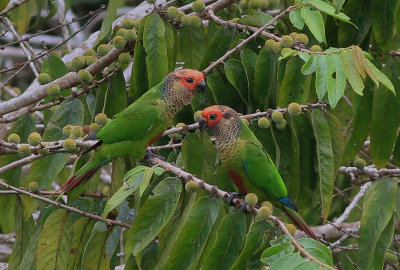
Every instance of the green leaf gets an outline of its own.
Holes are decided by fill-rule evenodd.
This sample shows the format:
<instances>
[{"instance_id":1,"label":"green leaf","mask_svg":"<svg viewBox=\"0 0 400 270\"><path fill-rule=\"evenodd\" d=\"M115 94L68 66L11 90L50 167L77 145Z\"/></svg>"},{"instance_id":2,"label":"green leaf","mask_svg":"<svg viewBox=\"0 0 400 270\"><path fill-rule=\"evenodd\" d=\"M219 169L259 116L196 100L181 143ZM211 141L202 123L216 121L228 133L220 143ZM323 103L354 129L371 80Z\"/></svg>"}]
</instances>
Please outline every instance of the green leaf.
<instances>
[{"instance_id":1,"label":"green leaf","mask_svg":"<svg viewBox=\"0 0 400 270\"><path fill-rule=\"evenodd\" d=\"M229 59L225 64L224 66L226 75L231 84L234 86L241 98L244 103L248 104L248 87L245 69L240 61L236 59Z\"/></svg>"},{"instance_id":2,"label":"green leaf","mask_svg":"<svg viewBox=\"0 0 400 270\"><path fill-rule=\"evenodd\" d=\"M360 95L363 95L364 84L358 72L354 62L351 50L343 50L340 54L340 58L343 69L350 84L355 92Z\"/></svg>"},{"instance_id":3,"label":"green leaf","mask_svg":"<svg viewBox=\"0 0 400 270\"><path fill-rule=\"evenodd\" d=\"M293 268L291 269L296 270L319 270L320 268L319 264L315 263L317 262L309 261L304 261L298 264Z\"/></svg>"},{"instance_id":4,"label":"green leaf","mask_svg":"<svg viewBox=\"0 0 400 270\"><path fill-rule=\"evenodd\" d=\"M303 262L303 261L300 255L296 253L292 254L287 254L281 257L272 263L269 269L270 270L290 269L291 269L295 266Z\"/></svg>"},{"instance_id":5,"label":"green leaf","mask_svg":"<svg viewBox=\"0 0 400 270\"><path fill-rule=\"evenodd\" d=\"M245 17L241 17L238 22L241 24L249 25L251 26L260 27L266 24L274 18L270 15L260 11L257 11L253 13L254 14L243 16ZM270 29L275 27L272 25L270 25L272 26L268 26L267 29Z\"/></svg>"},{"instance_id":6,"label":"green leaf","mask_svg":"<svg viewBox=\"0 0 400 270\"><path fill-rule=\"evenodd\" d=\"M153 173L153 169L143 166L138 166L128 172L124 178L124 185L120 187L118 191L108 200L103 212L103 217L106 217L110 211L118 206L129 196L135 191L139 188L142 183L149 182L151 178Z\"/></svg>"},{"instance_id":7,"label":"green leaf","mask_svg":"<svg viewBox=\"0 0 400 270\"><path fill-rule=\"evenodd\" d=\"M43 227L43 229L40 235L36 257L37 263L37 269L66 269L67 267L70 250L71 242L74 233L70 215L65 209L58 209L51 214L47 219Z\"/></svg>"},{"instance_id":8,"label":"green leaf","mask_svg":"<svg viewBox=\"0 0 400 270\"><path fill-rule=\"evenodd\" d=\"M323 98L327 91L328 83L327 81L329 76L328 71L327 55L315 55L316 69L316 73L315 86L318 98L321 99ZM332 70L332 66L331 65L330 70Z\"/></svg>"},{"instance_id":9,"label":"green leaf","mask_svg":"<svg viewBox=\"0 0 400 270\"><path fill-rule=\"evenodd\" d=\"M393 93L382 85L374 91L372 112L371 131L370 137L371 143L370 152L373 162L378 169L385 167L389 161L392 154L394 144L396 140L400 121L400 110L399 112L400 101L399 92L397 96L394 96ZM397 72L400 67L400 62L393 59L393 61L388 63L383 69L383 72L387 74L396 84L396 89L400 92L400 85ZM393 64L397 65L397 70L391 70L395 68L391 65Z\"/></svg>"},{"instance_id":10,"label":"green leaf","mask_svg":"<svg viewBox=\"0 0 400 270\"><path fill-rule=\"evenodd\" d=\"M31 20L31 12L30 8L32 8L32 2L25 2L9 12L9 17L12 22L15 29L18 33L19 34L24 34L28 27Z\"/></svg>"},{"instance_id":11,"label":"green leaf","mask_svg":"<svg viewBox=\"0 0 400 270\"><path fill-rule=\"evenodd\" d=\"M344 22L339 22L338 33L338 43L340 47L346 47L352 45L358 45L362 43L368 33L371 26L370 7L370 0L363 1L355 0L348 0L344 6L344 12L349 15L355 26L348 24Z\"/></svg>"},{"instance_id":12,"label":"green leaf","mask_svg":"<svg viewBox=\"0 0 400 270\"><path fill-rule=\"evenodd\" d=\"M167 49L168 63L168 72L172 72L175 68L176 63L176 59L178 51L178 44L176 44L178 40L178 36L177 32L173 26L169 23L166 21L164 21L165 29L165 40Z\"/></svg>"},{"instance_id":13,"label":"green leaf","mask_svg":"<svg viewBox=\"0 0 400 270\"><path fill-rule=\"evenodd\" d=\"M327 3L320 0L309 0L308 3L309 3L316 8L325 13L331 16L347 23L352 24L350 21L350 17L349 17L345 14L342 12L336 13L336 11L334 7Z\"/></svg>"},{"instance_id":14,"label":"green leaf","mask_svg":"<svg viewBox=\"0 0 400 270\"><path fill-rule=\"evenodd\" d=\"M209 270L216 270L229 269L237 257L243 246L245 238L246 232L246 223L245 216L243 212L239 210L234 210L229 213L223 218L216 234L216 239L204 264L200 269Z\"/></svg>"},{"instance_id":15,"label":"green leaf","mask_svg":"<svg viewBox=\"0 0 400 270\"><path fill-rule=\"evenodd\" d=\"M306 62L301 68L301 72L305 75L309 75L315 72L316 70L316 59L313 54L308 56L310 57L309 58Z\"/></svg>"},{"instance_id":16,"label":"green leaf","mask_svg":"<svg viewBox=\"0 0 400 270\"><path fill-rule=\"evenodd\" d=\"M90 233L92 229L95 222L88 218L81 218L75 222L72 226L73 227L74 235L72 239L70 251L70 255L68 261L68 270L81 269L82 260L84 249L88 239L89 239Z\"/></svg>"},{"instance_id":17,"label":"green leaf","mask_svg":"<svg viewBox=\"0 0 400 270\"><path fill-rule=\"evenodd\" d=\"M246 269L246 265L253 255L261 245L263 241L264 236L268 229L271 228L271 225L265 221L258 221L253 223L252 223L246 236L245 244L241 252L235 261L231 269L232 270L241 270Z\"/></svg>"},{"instance_id":18,"label":"green leaf","mask_svg":"<svg viewBox=\"0 0 400 270\"><path fill-rule=\"evenodd\" d=\"M278 95L278 107L286 107L292 102L296 102L300 104L303 104L307 102L309 95L312 76L302 74L301 70L302 60L297 57L293 57L287 61L284 77L282 81L279 86Z\"/></svg>"},{"instance_id":19,"label":"green leaf","mask_svg":"<svg viewBox=\"0 0 400 270\"><path fill-rule=\"evenodd\" d=\"M302 8L301 9L301 16L304 20L311 32L317 40L321 43L326 43L325 32L325 26L320 11L316 10L312 10L310 6L306 6Z\"/></svg>"},{"instance_id":20,"label":"green leaf","mask_svg":"<svg viewBox=\"0 0 400 270\"><path fill-rule=\"evenodd\" d=\"M346 164L350 162L360 150L363 146L364 142L368 136L370 131L371 126L371 122L373 99L373 93L370 89L372 82L368 83L367 81L365 94L364 96L354 95L352 100L353 104L353 120L351 128L352 132L345 146L343 157L343 164Z\"/></svg>"},{"instance_id":21,"label":"green leaf","mask_svg":"<svg viewBox=\"0 0 400 270\"><path fill-rule=\"evenodd\" d=\"M255 102L252 98L251 93L253 91L254 87L255 69L257 58L257 54L253 51L249 49L244 49L241 53L241 63L242 63L245 70L245 74L247 78L247 82L248 90L247 98L250 105L253 108Z\"/></svg>"},{"instance_id":22,"label":"green leaf","mask_svg":"<svg viewBox=\"0 0 400 270\"><path fill-rule=\"evenodd\" d=\"M397 184L397 180L389 178L384 178L380 180L373 182L367 191L364 198L362 215L361 217L359 245L358 254L359 260L358 262L361 269L381 269L383 265L383 260L382 251L386 251L387 247L391 241L388 242L385 248L382 242L379 241L380 237L386 238L385 226L386 228L392 218L395 205ZM375 264L381 264L380 268L374 268Z\"/></svg>"},{"instance_id":23,"label":"green leaf","mask_svg":"<svg viewBox=\"0 0 400 270\"><path fill-rule=\"evenodd\" d=\"M302 30L304 26L305 22L303 18L301 16L301 8L296 8L296 9L291 11L289 14L289 18L294 27L299 28L297 29Z\"/></svg>"},{"instance_id":24,"label":"green leaf","mask_svg":"<svg viewBox=\"0 0 400 270\"><path fill-rule=\"evenodd\" d=\"M340 99L343 95L345 90L346 82L346 76L342 67L339 54L330 54L327 56L328 72L327 76L328 90L327 88L328 93L328 97L329 103L332 108L335 108ZM333 78L333 74L335 74L335 78Z\"/></svg>"},{"instance_id":25,"label":"green leaf","mask_svg":"<svg viewBox=\"0 0 400 270\"><path fill-rule=\"evenodd\" d=\"M197 201L190 210L188 217L177 240L163 269L167 270L172 269L188 269L193 261L199 256L200 256L218 214L218 202L216 198L212 197L203 197Z\"/></svg>"},{"instance_id":26,"label":"green leaf","mask_svg":"<svg viewBox=\"0 0 400 270\"><path fill-rule=\"evenodd\" d=\"M333 178L336 178L338 171L339 168L342 164L342 160L345 143L344 137L342 133L341 134L342 127L341 123L338 118L334 114L330 112L326 112L326 116L330 129L332 143L332 147L334 158L334 167L335 177Z\"/></svg>"},{"instance_id":27,"label":"green leaf","mask_svg":"<svg viewBox=\"0 0 400 270\"><path fill-rule=\"evenodd\" d=\"M268 96L274 86L276 74L276 57L274 52L266 50L264 46L260 51L257 57L255 68L254 81L254 87L252 92L250 88L251 99L254 100L254 107L260 109L265 109L268 103Z\"/></svg>"},{"instance_id":28,"label":"green leaf","mask_svg":"<svg viewBox=\"0 0 400 270\"><path fill-rule=\"evenodd\" d=\"M380 83L382 83L382 84L396 95L393 84L392 83L387 76L376 67L368 60L366 60L368 65L371 69L374 74L377 78Z\"/></svg>"},{"instance_id":29,"label":"green leaf","mask_svg":"<svg viewBox=\"0 0 400 270\"><path fill-rule=\"evenodd\" d=\"M116 0L109 0L108 5L105 17L102 21L102 23L99 35L94 45L94 47L96 47L105 40L107 36L111 33L112 28L112 24L114 21L116 17L117 13L117 9L120 5L120 1Z\"/></svg>"},{"instance_id":30,"label":"green leaf","mask_svg":"<svg viewBox=\"0 0 400 270\"><path fill-rule=\"evenodd\" d=\"M9 261L8 269L13 270L18 269L21 262L29 244L31 238L34 231L35 224L33 219L31 215L28 219L25 219L24 214L24 210L21 198L17 195L15 202L14 211L16 230L16 234L15 241L12 248L12 252L10 256Z\"/></svg>"},{"instance_id":31,"label":"green leaf","mask_svg":"<svg viewBox=\"0 0 400 270\"><path fill-rule=\"evenodd\" d=\"M149 89L160 83L168 73L168 62L167 49L166 42L164 38L165 32L165 27L163 21L157 13L153 13L148 16L144 27L143 40L143 45L145 49L146 53L146 61L147 71L149 83Z\"/></svg>"},{"instance_id":32,"label":"green leaf","mask_svg":"<svg viewBox=\"0 0 400 270\"><path fill-rule=\"evenodd\" d=\"M54 80L59 78L68 73L68 69L64 62L59 58L55 56L51 56L46 57L41 67L41 73L46 73L50 75L51 80Z\"/></svg>"},{"instance_id":33,"label":"green leaf","mask_svg":"<svg viewBox=\"0 0 400 270\"><path fill-rule=\"evenodd\" d=\"M180 39L179 40L179 50L178 59L184 61L184 68L200 69L199 68L202 60L205 53L206 47L205 45L207 41L205 32L204 28L195 29L195 30L190 27L185 27L180 30L179 35Z\"/></svg>"},{"instance_id":34,"label":"green leaf","mask_svg":"<svg viewBox=\"0 0 400 270\"><path fill-rule=\"evenodd\" d=\"M370 13L372 25L372 31L377 45L382 52L388 52L392 49L392 45L393 35L395 24L395 14L399 1L397 0L371 0Z\"/></svg>"},{"instance_id":35,"label":"green leaf","mask_svg":"<svg viewBox=\"0 0 400 270\"><path fill-rule=\"evenodd\" d=\"M332 254L329 248L323 244L322 243L310 238L301 238L303 239L298 239L299 244L305 248L308 252L315 257L316 257L325 263L329 265L333 266L333 259Z\"/></svg>"},{"instance_id":36,"label":"green leaf","mask_svg":"<svg viewBox=\"0 0 400 270\"><path fill-rule=\"evenodd\" d=\"M149 89L148 78L146 64L146 51L143 45L143 35L146 22L147 16L142 19L139 27L136 40L133 57L133 63L131 73L130 85L129 94L135 100L139 98L144 93Z\"/></svg>"},{"instance_id":37,"label":"green leaf","mask_svg":"<svg viewBox=\"0 0 400 270\"><path fill-rule=\"evenodd\" d=\"M283 55L278 58L278 61L280 61L284 59L288 58L298 53L298 51L296 50L289 49L288 51L283 54Z\"/></svg>"},{"instance_id":38,"label":"green leaf","mask_svg":"<svg viewBox=\"0 0 400 270\"><path fill-rule=\"evenodd\" d=\"M111 77L108 83L105 104L104 108L104 112L107 116L107 117L111 118L121 111L126 108L127 104L126 88L124 76L122 70L117 70L114 76Z\"/></svg>"},{"instance_id":39,"label":"green leaf","mask_svg":"<svg viewBox=\"0 0 400 270\"><path fill-rule=\"evenodd\" d=\"M108 237L110 236L114 228L113 227L107 228L106 224L99 221L94 226L89 239L85 247L82 260L82 266L81 270L91 270L95 269L100 270L110 270L110 258L106 252L106 245Z\"/></svg>"},{"instance_id":40,"label":"green leaf","mask_svg":"<svg viewBox=\"0 0 400 270\"><path fill-rule=\"evenodd\" d=\"M324 114L320 109L314 109L311 114L314 136L315 136L317 144L318 171L320 183L319 182L323 217L325 221L328 217L332 200L334 181L334 174L335 176L334 167L334 159L332 147L332 144L329 126Z\"/></svg>"},{"instance_id":41,"label":"green leaf","mask_svg":"<svg viewBox=\"0 0 400 270\"><path fill-rule=\"evenodd\" d=\"M283 243L283 244L272 246L265 250L262 254L260 259L263 263L268 264L272 263L280 258L285 255L292 253L294 250L294 246L289 243Z\"/></svg>"},{"instance_id":42,"label":"green leaf","mask_svg":"<svg viewBox=\"0 0 400 270\"><path fill-rule=\"evenodd\" d=\"M9 0L0 0L0 11L4 10L7 6L9 2Z\"/></svg>"},{"instance_id":43,"label":"green leaf","mask_svg":"<svg viewBox=\"0 0 400 270\"><path fill-rule=\"evenodd\" d=\"M133 256L137 254L153 240L165 226L171 217L178 203L182 186L180 181L176 178L172 177L168 177L159 183L154 189L151 196L150 195L141 207L130 229L127 230L125 234L127 239L125 247L125 254L133 253Z\"/></svg>"}]
</instances>

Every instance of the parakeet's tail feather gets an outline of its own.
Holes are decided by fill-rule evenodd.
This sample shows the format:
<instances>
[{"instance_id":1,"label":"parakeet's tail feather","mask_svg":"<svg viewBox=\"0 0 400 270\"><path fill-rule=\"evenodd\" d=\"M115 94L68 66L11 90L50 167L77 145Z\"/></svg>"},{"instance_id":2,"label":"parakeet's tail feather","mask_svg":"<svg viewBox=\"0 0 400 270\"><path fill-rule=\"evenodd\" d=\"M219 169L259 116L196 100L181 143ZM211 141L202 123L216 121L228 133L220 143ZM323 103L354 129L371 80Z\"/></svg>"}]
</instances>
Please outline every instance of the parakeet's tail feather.
<instances>
[{"instance_id":1,"label":"parakeet's tail feather","mask_svg":"<svg viewBox=\"0 0 400 270\"><path fill-rule=\"evenodd\" d=\"M69 191L73 189L80 184L85 182L91 178L97 171L102 166L110 161L106 159L98 162L96 162L92 160L87 163L81 168L78 171L78 172L62 185L57 191L58 192L63 193Z\"/></svg>"},{"instance_id":2,"label":"parakeet's tail feather","mask_svg":"<svg viewBox=\"0 0 400 270\"><path fill-rule=\"evenodd\" d=\"M289 207L285 205L282 205L282 209L289 218L302 230L310 237L318 241L319 241L318 237L315 234L310 227L298 213Z\"/></svg>"}]
</instances>

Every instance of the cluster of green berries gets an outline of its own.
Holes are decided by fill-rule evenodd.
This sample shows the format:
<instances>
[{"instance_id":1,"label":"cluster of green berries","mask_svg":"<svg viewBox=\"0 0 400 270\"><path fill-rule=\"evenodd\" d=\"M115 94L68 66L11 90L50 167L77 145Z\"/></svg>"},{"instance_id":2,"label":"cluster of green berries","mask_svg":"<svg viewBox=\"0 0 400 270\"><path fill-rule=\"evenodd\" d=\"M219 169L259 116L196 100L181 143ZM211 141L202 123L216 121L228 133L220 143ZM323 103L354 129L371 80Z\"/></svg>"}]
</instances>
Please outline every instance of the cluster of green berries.
<instances>
[{"instance_id":1,"label":"cluster of green berries","mask_svg":"<svg viewBox=\"0 0 400 270\"><path fill-rule=\"evenodd\" d=\"M40 134L37 132L32 132L28 137L28 144L22 144L18 146L18 152L19 156L24 157L28 156L32 154L32 151L31 146L38 147L34 149L39 149L38 153L44 155L48 154L47 144L41 142L42 139ZM21 140L18 134L14 133L13 133L8 136L7 141L10 143L20 144Z\"/></svg>"},{"instance_id":2,"label":"cluster of green berries","mask_svg":"<svg viewBox=\"0 0 400 270\"><path fill-rule=\"evenodd\" d=\"M92 65L94 63L98 60L98 56L97 58L96 53L93 49L89 49L85 51L83 56L78 56L74 57L68 66L69 70L72 71L78 72L79 70L83 69L88 66Z\"/></svg>"},{"instance_id":3,"label":"cluster of green berries","mask_svg":"<svg viewBox=\"0 0 400 270\"><path fill-rule=\"evenodd\" d=\"M248 9L253 10L267 10L270 6L270 0L252 0L248 1L248 6L246 0L242 0L239 2L239 6L240 10L244 11Z\"/></svg>"},{"instance_id":4,"label":"cluster of green berries","mask_svg":"<svg viewBox=\"0 0 400 270\"><path fill-rule=\"evenodd\" d=\"M282 112L278 111L274 111L273 113L272 111L271 118L273 122L274 122L277 129L281 130L285 128L287 124L287 122L284 118ZM301 106L297 103L294 102L289 104L288 109L288 113L295 116L301 114L302 110ZM265 129L269 128L271 124L270 120L266 117L260 117L258 121L258 124L260 128Z\"/></svg>"},{"instance_id":5,"label":"cluster of green berries","mask_svg":"<svg viewBox=\"0 0 400 270\"><path fill-rule=\"evenodd\" d=\"M265 48L270 51L272 51L277 54L281 53L282 55L289 51L292 46L297 43L297 44L301 44L305 46L307 45L309 41L307 36L304 34L299 34L294 32L289 35L286 35L282 36L280 41L276 41L272 39L268 39L265 43Z\"/></svg>"},{"instance_id":6,"label":"cluster of green berries","mask_svg":"<svg viewBox=\"0 0 400 270\"><path fill-rule=\"evenodd\" d=\"M59 95L60 91L61 90L59 85L57 84L52 84L47 87L47 94L50 96L54 96L54 97ZM39 84L44 85L49 83L52 81L50 75L47 73L43 72L38 75L37 79L39 83Z\"/></svg>"},{"instance_id":7,"label":"cluster of green berries","mask_svg":"<svg viewBox=\"0 0 400 270\"><path fill-rule=\"evenodd\" d=\"M202 21L200 17L195 15L185 15L185 13L184 12L179 10L175 7L174 6L170 6L167 10L167 16L171 19L178 21L180 21L183 26L188 26L192 27L196 29L201 27L202 25ZM193 3L192 7L194 11L199 13L203 10L205 6L204 2L198 0Z\"/></svg>"},{"instance_id":8,"label":"cluster of green berries","mask_svg":"<svg viewBox=\"0 0 400 270\"><path fill-rule=\"evenodd\" d=\"M256 217L256 221L263 220L265 220L272 214L273 210L273 206L269 201L265 201L263 202L262 202L261 206L258 210L257 216Z\"/></svg>"}]
</instances>

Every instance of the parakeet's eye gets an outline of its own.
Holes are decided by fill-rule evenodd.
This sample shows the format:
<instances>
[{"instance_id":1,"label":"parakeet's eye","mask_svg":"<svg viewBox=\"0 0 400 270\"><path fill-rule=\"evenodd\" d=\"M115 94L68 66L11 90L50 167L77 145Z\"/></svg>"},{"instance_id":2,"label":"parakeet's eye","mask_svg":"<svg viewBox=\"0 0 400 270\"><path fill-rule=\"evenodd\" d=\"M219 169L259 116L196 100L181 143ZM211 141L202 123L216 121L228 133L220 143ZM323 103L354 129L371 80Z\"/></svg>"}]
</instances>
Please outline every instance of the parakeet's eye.
<instances>
[{"instance_id":1,"label":"parakeet's eye","mask_svg":"<svg viewBox=\"0 0 400 270\"><path fill-rule=\"evenodd\" d=\"M187 77L186 82L190 84L194 83L194 79L192 78L188 78Z\"/></svg>"},{"instance_id":2,"label":"parakeet's eye","mask_svg":"<svg viewBox=\"0 0 400 270\"><path fill-rule=\"evenodd\" d=\"M215 120L217 118L217 114L211 114L209 117L210 120Z\"/></svg>"}]
</instances>

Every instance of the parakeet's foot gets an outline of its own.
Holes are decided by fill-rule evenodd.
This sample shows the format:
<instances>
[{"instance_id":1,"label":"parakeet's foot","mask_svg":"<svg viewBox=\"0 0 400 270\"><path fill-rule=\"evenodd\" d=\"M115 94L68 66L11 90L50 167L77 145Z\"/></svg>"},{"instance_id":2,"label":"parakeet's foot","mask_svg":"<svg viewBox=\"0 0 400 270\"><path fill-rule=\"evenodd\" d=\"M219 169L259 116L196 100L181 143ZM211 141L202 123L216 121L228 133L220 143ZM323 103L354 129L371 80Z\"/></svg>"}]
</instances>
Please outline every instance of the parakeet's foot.
<instances>
[{"instance_id":1,"label":"parakeet's foot","mask_svg":"<svg viewBox=\"0 0 400 270\"><path fill-rule=\"evenodd\" d=\"M234 201L234 199L243 197L244 195L244 194L236 192L232 192L228 197L227 202L228 200L228 205L230 206L234 206L236 205Z\"/></svg>"},{"instance_id":2,"label":"parakeet's foot","mask_svg":"<svg viewBox=\"0 0 400 270\"><path fill-rule=\"evenodd\" d=\"M240 210L244 212L245 213L249 213L248 208L247 209L248 204L244 201L243 201L240 206Z\"/></svg>"},{"instance_id":3,"label":"parakeet's foot","mask_svg":"<svg viewBox=\"0 0 400 270\"><path fill-rule=\"evenodd\" d=\"M152 163L152 159L155 158L161 159L161 160L165 161L165 158L162 156L155 154L149 150L146 150L146 152L144 160L148 161L149 162L149 166L153 166L154 164Z\"/></svg>"}]
</instances>

